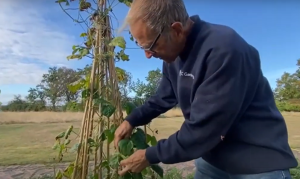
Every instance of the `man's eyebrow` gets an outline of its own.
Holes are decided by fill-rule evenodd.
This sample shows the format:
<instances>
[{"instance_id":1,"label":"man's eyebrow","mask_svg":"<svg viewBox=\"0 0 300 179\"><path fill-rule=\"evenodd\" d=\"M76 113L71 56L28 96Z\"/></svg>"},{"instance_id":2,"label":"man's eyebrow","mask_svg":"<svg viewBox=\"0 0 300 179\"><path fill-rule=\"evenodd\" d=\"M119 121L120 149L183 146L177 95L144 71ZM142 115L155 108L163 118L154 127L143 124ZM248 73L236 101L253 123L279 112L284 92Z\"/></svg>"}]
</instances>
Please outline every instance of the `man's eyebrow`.
<instances>
[{"instance_id":1,"label":"man's eyebrow","mask_svg":"<svg viewBox=\"0 0 300 179\"><path fill-rule=\"evenodd\" d=\"M137 43L139 44L139 45L146 48L150 47L153 42L146 42L142 44ZM137 42L137 41L136 40L136 42Z\"/></svg>"}]
</instances>

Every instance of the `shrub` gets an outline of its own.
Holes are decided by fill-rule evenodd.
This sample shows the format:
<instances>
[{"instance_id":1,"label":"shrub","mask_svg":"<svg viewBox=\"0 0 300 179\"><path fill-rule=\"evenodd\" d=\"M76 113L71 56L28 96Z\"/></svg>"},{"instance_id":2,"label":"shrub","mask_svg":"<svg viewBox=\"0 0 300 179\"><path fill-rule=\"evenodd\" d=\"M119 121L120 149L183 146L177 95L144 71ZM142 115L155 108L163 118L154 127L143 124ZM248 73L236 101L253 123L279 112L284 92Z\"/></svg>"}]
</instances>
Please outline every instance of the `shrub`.
<instances>
[{"instance_id":1,"label":"shrub","mask_svg":"<svg viewBox=\"0 0 300 179\"><path fill-rule=\"evenodd\" d=\"M284 102L276 101L276 105L279 110L279 111L284 112L282 111L291 112L300 112L300 105L298 104L293 104L288 102Z\"/></svg>"}]
</instances>

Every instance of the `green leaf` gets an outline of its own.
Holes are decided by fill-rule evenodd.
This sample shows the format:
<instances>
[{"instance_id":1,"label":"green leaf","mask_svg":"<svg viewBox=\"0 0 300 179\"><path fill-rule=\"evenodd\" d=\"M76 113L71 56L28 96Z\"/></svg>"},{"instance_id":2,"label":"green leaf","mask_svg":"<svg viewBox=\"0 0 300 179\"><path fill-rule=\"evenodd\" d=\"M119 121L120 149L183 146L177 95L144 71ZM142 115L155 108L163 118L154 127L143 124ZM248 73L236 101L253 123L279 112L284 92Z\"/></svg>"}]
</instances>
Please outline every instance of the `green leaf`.
<instances>
[{"instance_id":1,"label":"green leaf","mask_svg":"<svg viewBox=\"0 0 300 179\"><path fill-rule=\"evenodd\" d=\"M101 105L101 114L106 117L108 118L112 116L114 113L116 109L111 103L102 98L98 98L100 99L96 99L95 98L94 103L97 104Z\"/></svg>"},{"instance_id":2,"label":"green leaf","mask_svg":"<svg viewBox=\"0 0 300 179\"><path fill-rule=\"evenodd\" d=\"M72 55L76 56L74 55L77 53L79 49L75 49L72 51Z\"/></svg>"},{"instance_id":3,"label":"green leaf","mask_svg":"<svg viewBox=\"0 0 300 179\"><path fill-rule=\"evenodd\" d=\"M99 174L97 172L93 177L92 175L90 179L100 179Z\"/></svg>"},{"instance_id":4,"label":"green leaf","mask_svg":"<svg viewBox=\"0 0 300 179\"><path fill-rule=\"evenodd\" d=\"M147 134L146 137L146 143L149 143L151 141L152 137L151 135Z\"/></svg>"},{"instance_id":5,"label":"green leaf","mask_svg":"<svg viewBox=\"0 0 300 179\"><path fill-rule=\"evenodd\" d=\"M146 136L143 130L138 128L137 128L135 133L132 134L131 139L131 140L136 148L139 149L145 149L150 146L146 143Z\"/></svg>"},{"instance_id":6,"label":"green leaf","mask_svg":"<svg viewBox=\"0 0 300 179\"><path fill-rule=\"evenodd\" d=\"M66 139L64 142L64 145L68 145L71 141L70 139Z\"/></svg>"},{"instance_id":7,"label":"green leaf","mask_svg":"<svg viewBox=\"0 0 300 179\"><path fill-rule=\"evenodd\" d=\"M73 130L73 125L71 125L67 130L67 132L66 130L64 137L65 135L65 139L69 139L68 138L70 134Z\"/></svg>"},{"instance_id":8,"label":"green leaf","mask_svg":"<svg viewBox=\"0 0 300 179\"><path fill-rule=\"evenodd\" d=\"M70 91L71 92L75 93L81 89L83 89L85 85L86 82L85 79L80 79L72 83L67 86Z\"/></svg>"},{"instance_id":9,"label":"green leaf","mask_svg":"<svg viewBox=\"0 0 300 179\"><path fill-rule=\"evenodd\" d=\"M87 33L82 33L81 32L80 37L86 37L87 35Z\"/></svg>"},{"instance_id":10,"label":"green leaf","mask_svg":"<svg viewBox=\"0 0 300 179\"><path fill-rule=\"evenodd\" d=\"M107 118L111 117L114 113L116 109L113 105L110 104L106 104L102 106L101 109L101 113L102 115L107 117Z\"/></svg>"},{"instance_id":11,"label":"green leaf","mask_svg":"<svg viewBox=\"0 0 300 179\"><path fill-rule=\"evenodd\" d=\"M109 144L110 143L114 140L114 134L117 128L117 125L113 124L114 125L111 125L109 129L107 129L101 134L99 138L100 138L100 141L103 141L107 139Z\"/></svg>"},{"instance_id":12,"label":"green leaf","mask_svg":"<svg viewBox=\"0 0 300 179\"><path fill-rule=\"evenodd\" d=\"M131 141L128 139L124 139L120 141L119 140L118 146L121 154L126 155L124 156L128 156L132 154L133 152L133 145L132 141Z\"/></svg>"},{"instance_id":13,"label":"green leaf","mask_svg":"<svg viewBox=\"0 0 300 179\"><path fill-rule=\"evenodd\" d=\"M80 143L75 143L77 144L74 144L72 148L69 150L72 152L76 152L80 149L81 145Z\"/></svg>"},{"instance_id":14,"label":"green leaf","mask_svg":"<svg viewBox=\"0 0 300 179\"><path fill-rule=\"evenodd\" d=\"M59 143L55 143L52 148L53 150L57 150L59 148L60 144Z\"/></svg>"},{"instance_id":15,"label":"green leaf","mask_svg":"<svg viewBox=\"0 0 300 179\"><path fill-rule=\"evenodd\" d=\"M104 131L104 135L105 134L109 144L114 140L114 133L112 133L110 129L108 129Z\"/></svg>"},{"instance_id":16,"label":"green leaf","mask_svg":"<svg viewBox=\"0 0 300 179\"><path fill-rule=\"evenodd\" d=\"M68 178L70 178L73 173L74 169L74 163L73 162L69 164L69 165L64 171L63 175Z\"/></svg>"},{"instance_id":17,"label":"green leaf","mask_svg":"<svg viewBox=\"0 0 300 179\"><path fill-rule=\"evenodd\" d=\"M131 114L131 113L136 107L136 105L135 104L131 102L127 102L125 105L125 110L127 115Z\"/></svg>"},{"instance_id":18,"label":"green leaf","mask_svg":"<svg viewBox=\"0 0 300 179\"><path fill-rule=\"evenodd\" d=\"M157 140L155 136L151 136L151 142L150 140L151 146L153 146L157 145Z\"/></svg>"},{"instance_id":19,"label":"green leaf","mask_svg":"<svg viewBox=\"0 0 300 179\"><path fill-rule=\"evenodd\" d=\"M81 56L83 57L87 55L88 53L89 55L89 50L85 48L81 50Z\"/></svg>"},{"instance_id":20,"label":"green leaf","mask_svg":"<svg viewBox=\"0 0 300 179\"><path fill-rule=\"evenodd\" d=\"M109 46L117 46L123 49L127 48L126 47L126 42L123 37L120 36L118 37L113 38L109 44Z\"/></svg>"},{"instance_id":21,"label":"green leaf","mask_svg":"<svg viewBox=\"0 0 300 179\"><path fill-rule=\"evenodd\" d=\"M77 46L75 45L73 45L72 48L73 51L77 49Z\"/></svg>"},{"instance_id":22,"label":"green leaf","mask_svg":"<svg viewBox=\"0 0 300 179\"><path fill-rule=\"evenodd\" d=\"M131 174L133 179L143 179L143 177L142 173L133 173Z\"/></svg>"},{"instance_id":23,"label":"green leaf","mask_svg":"<svg viewBox=\"0 0 300 179\"><path fill-rule=\"evenodd\" d=\"M119 163L121 159L119 154L117 153L116 153L113 155L112 156L109 161L109 165L113 168L115 168L119 166Z\"/></svg>"},{"instance_id":24,"label":"green leaf","mask_svg":"<svg viewBox=\"0 0 300 179\"><path fill-rule=\"evenodd\" d=\"M129 8L132 2L132 0L119 0L119 2L124 4L128 6Z\"/></svg>"},{"instance_id":25,"label":"green leaf","mask_svg":"<svg viewBox=\"0 0 300 179\"><path fill-rule=\"evenodd\" d=\"M164 172L161 166L157 165L152 165L150 166L152 170L156 173L157 173L162 179L163 177Z\"/></svg>"},{"instance_id":26,"label":"green leaf","mask_svg":"<svg viewBox=\"0 0 300 179\"><path fill-rule=\"evenodd\" d=\"M118 54L120 59L123 61L129 61L129 55L125 54L124 49L123 49L118 53L120 54Z\"/></svg>"},{"instance_id":27,"label":"green leaf","mask_svg":"<svg viewBox=\"0 0 300 179\"><path fill-rule=\"evenodd\" d=\"M68 56L67 55L67 60L76 59L80 58L80 55L77 55L73 54Z\"/></svg>"},{"instance_id":28,"label":"green leaf","mask_svg":"<svg viewBox=\"0 0 300 179\"><path fill-rule=\"evenodd\" d=\"M118 67L115 68L117 78L119 82L121 82L128 79L128 77L125 70Z\"/></svg>"},{"instance_id":29,"label":"green leaf","mask_svg":"<svg viewBox=\"0 0 300 179\"><path fill-rule=\"evenodd\" d=\"M86 89L81 92L81 97L85 99L86 98L88 98L90 93L89 89Z\"/></svg>"},{"instance_id":30,"label":"green leaf","mask_svg":"<svg viewBox=\"0 0 300 179\"><path fill-rule=\"evenodd\" d=\"M89 97L91 92L90 93L90 89L84 89L81 94L81 97L84 98L84 99ZM99 94L97 93L97 89L96 88L92 91L94 91L93 98L94 99L95 99L99 98Z\"/></svg>"},{"instance_id":31,"label":"green leaf","mask_svg":"<svg viewBox=\"0 0 300 179\"><path fill-rule=\"evenodd\" d=\"M102 169L103 168L108 168L109 166L109 164L107 160L103 160L100 165Z\"/></svg>"},{"instance_id":32,"label":"green leaf","mask_svg":"<svg viewBox=\"0 0 300 179\"><path fill-rule=\"evenodd\" d=\"M64 137L65 136L65 132L61 132L61 133L57 135L55 139L58 140L56 139L60 139Z\"/></svg>"},{"instance_id":33,"label":"green leaf","mask_svg":"<svg viewBox=\"0 0 300 179\"><path fill-rule=\"evenodd\" d=\"M111 133L112 131L113 135L118 127L116 124L112 124L110 127Z\"/></svg>"},{"instance_id":34,"label":"green leaf","mask_svg":"<svg viewBox=\"0 0 300 179\"><path fill-rule=\"evenodd\" d=\"M145 168L143 171L142 169L142 173L141 171L142 175L147 175L149 172L149 167Z\"/></svg>"},{"instance_id":35,"label":"green leaf","mask_svg":"<svg viewBox=\"0 0 300 179\"><path fill-rule=\"evenodd\" d=\"M104 132L99 136L100 143L101 142L102 142L106 140L107 138Z\"/></svg>"},{"instance_id":36,"label":"green leaf","mask_svg":"<svg viewBox=\"0 0 300 179\"><path fill-rule=\"evenodd\" d=\"M88 138L87 142L91 147L95 146L95 140L91 138Z\"/></svg>"},{"instance_id":37,"label":"green leaf","mask_svg":"<svg viewBox=\"0 0 300 179\"><path fill-rule=\"evenodd\" d=\"M132 174L128 173L124 174L126 175L119 177L122 179L133 179L133 178Z\"/></svg>"},{"instance_id":38,"label":"green leaf","mask_svg":"<svg viewBox=\"0 0 300 179\"><path fill-rule=\"evenodd\" d=\"M59 170L56 174L55 179L62 179L63 177L63 175L61 171Z\"/></svg>"}]
</instances>

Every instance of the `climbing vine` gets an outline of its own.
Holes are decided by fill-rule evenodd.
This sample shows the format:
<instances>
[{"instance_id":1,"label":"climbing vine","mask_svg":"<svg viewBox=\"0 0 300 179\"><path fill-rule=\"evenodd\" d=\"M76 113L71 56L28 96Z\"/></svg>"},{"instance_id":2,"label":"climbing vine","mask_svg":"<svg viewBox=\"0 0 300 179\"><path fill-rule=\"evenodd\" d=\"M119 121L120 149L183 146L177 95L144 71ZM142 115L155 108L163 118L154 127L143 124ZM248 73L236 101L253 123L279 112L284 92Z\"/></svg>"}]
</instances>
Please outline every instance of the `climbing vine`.
<instances>
[{"instance_id":1,"label":"climbing vine","mask_svg":"<svg viewBox=\"0 0 300 179\"><path fill-rule=\"evenodd\" d=\"M121 99L118 87L118 82L126 79L125 70L114 66L117 61L129 61L129 55L125 54L126 46L126 42L124 38L120 36L114 37L111 20L111 16L114 16L113 9L119 2L129 6L133 0L98 0L97 2L94 0L57 0L56 2L62 9L73 21L81 26L85 30L79 36L85 40L82 44L72 46L72 54L66 57L69 60L77 59L79 60L89 58L93 61L91 65L83 75L81 79L69 85L69 90L75 92L80 91L82 100L85 104L85 109L81 126L80 132L75 132L73 125L55 137L55 144L52 148L58 152L56 158L58 162L62 162L65 154L69 152L75 152L76 156L75 161L70 163L68 167L64 170L58 170L56 173L56 179L68 178L71 179L84 179L91 175L93 179L100 179L104 178L109 179L121 178L126 179L138 179L163 177L163 169L158 165L152 165L144 170L140 173L127 173L123 177L118 176L119 162L132 154L139 149L145 149L150 146L156 145L157 141L154 133L149 126L144 126L144 130L136 128L130 138L121 140L118 145L119 149L112 152L111 144L114 139L114 134L117 127L123 122L123 109L121 106ZM125 109L127 116L137 107L133 103L127 102ZM70 136L75 135L79 140L72 146ZM73 18L75 9L78 18ZM94 158L92 170L90 163Z\"/></svg>"}]
</instances>

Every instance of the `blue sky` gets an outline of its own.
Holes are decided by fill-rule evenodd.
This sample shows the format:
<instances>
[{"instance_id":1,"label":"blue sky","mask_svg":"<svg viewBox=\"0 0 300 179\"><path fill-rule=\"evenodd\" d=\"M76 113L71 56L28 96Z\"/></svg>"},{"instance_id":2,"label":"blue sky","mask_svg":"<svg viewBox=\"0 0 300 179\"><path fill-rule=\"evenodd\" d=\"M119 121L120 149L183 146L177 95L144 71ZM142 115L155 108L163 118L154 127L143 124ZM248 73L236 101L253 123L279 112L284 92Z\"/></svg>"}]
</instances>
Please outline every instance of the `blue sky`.
<instances>
[{"instance_id":1,"label":"blue sky","mask_svg":"<svg viewBox=\"0 0 300 179\"><path fill-rule=\"evenodd\" d=\"M2 92L0 95L0 101L6 103L11 100L14 94L26 95L29 88L34 86L39 82L41 75L47 71L48 67L53 65L66 66L73 68L82 68L91 60L71 61L67 61L65 57L70 54L72 45L83 42L79 35L83 30L60 10L59 6L52 1L16 1L2 0L0 8L0 88ZM293 0L279 1L281 0L265 1L233 1L211 0L204 0L200 1L185 1L189 14L192 15L198 14L202 20L210 22L229 26L236 30L246 41L258 49L260 53L263 73L268 79L274 89L276 79L279 78L284 71L291 72L296 70L296 60L300 58L300 1ZM130 62L119 62L117 65L131 72L134 78L144 79L148 71L161 67L162 61L155 59L146 59L142 50L138 49L129 49L125 51L130 55ZM115 29L121 24L127 12L128 8L123 5L118 5L114 11L118 21L113 19ZM127 47L136 47L134 42L129 41ZM124 32L125 38L129 36Z\"/></svg>"}]
</instances>

